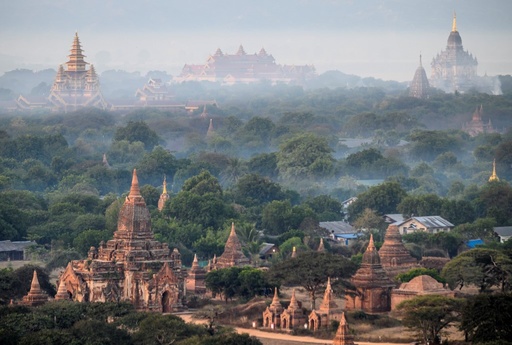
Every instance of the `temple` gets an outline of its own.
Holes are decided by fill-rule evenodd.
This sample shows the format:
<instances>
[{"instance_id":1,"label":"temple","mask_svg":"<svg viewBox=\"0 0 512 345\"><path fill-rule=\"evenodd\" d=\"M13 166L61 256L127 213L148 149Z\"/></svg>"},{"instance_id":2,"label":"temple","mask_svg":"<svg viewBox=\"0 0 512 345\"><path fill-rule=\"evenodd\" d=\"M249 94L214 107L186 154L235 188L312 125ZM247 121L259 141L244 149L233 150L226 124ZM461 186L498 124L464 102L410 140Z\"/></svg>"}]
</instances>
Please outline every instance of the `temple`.
<instances>
[{"instance_id":1,"label":"temple","mask_svg":"<svg viewBox=\"0 0 512 345\"><path fill-rule=\"evenodd\" d=\"M167 186L166 177L164 177L163 184L163 189L162 193L159 198L158 205L158 210L161 211L162 211L164 207L166 202L170 199L170 196L167 191Z\"/></svg>"},{"instance_id":2,"label":"temple","mask_svg":"<svg viewBox=\"0 0 512 345\"><path fill-rule=\"evenodd\" d=\"M402 237L400 233L397 225L390 224L387 228L383 245L378 252L382 266L390 278L393 279L397 274L404 273L415 267L419 267L416 259L411 256L409 252L405 247L402 241Z\"/></svg>"},{"instance_id":3,"label":"temple","mask_svg":"<svg viewBox=\"0 0 512 345\"><path fill-rule=\"evenodd\" d=\"M430 87L428 79L425 70L422 65L422 58L420 54L420 63L416 71L412 81L410 85L409 94L412 97L423 99L429 98L429 91Z\"/></svg>"},{"instance_id":4,"label":"temple","mask_svg":"<svg viewBox=\"0 0 512 345\"><path fill-rule=\"evenodd\" d=\"M43 304L48 301L48 297L46 293L41 289L38 278L36 269L34 270L30 290L27 295L23 297L22 302L23 304L31 306L38 306Z\"/></svg>"},{"instance_id":5,"label":"temple","mask_svg":"<svg viewBox=\"0 0 512 345\"><path fill-rule=\"evenodd\" d=\"M482 119L483 111L483 105L479 105L481 106L476 108L474 113L473 113L471 121L466 123L462 125L462 130L467 133L472 137L476 136L483 133L494 133L495 131L492 125L490 118L489 117L488 123L484 123Z\"/></svg>"},{"instance_id":6,"label":"temple","mask_svg":"<svg viewBox=\"0 0 512 345\"><path fill-rule=\"evenodd\" d=\"M390 311L391 305L391 291L395 284L389 279L386 272L381 265L379 254L374 244L373 235L371 235L368 247L363 256L362 262L360 267L351 279L356 291L354 296L347 296L346 310L360 309L368 313L377 313Z\"/></svg>"},{"instance_id":7,"label":"temple","mask_svg":"<svg viewBox=\"0 0 512 345\"><path fill-rule=\"evenodd\" d=\"M351 334L346 320L345 313L342 313L340 322L334 339L332 344L335 345L354 345L354 336Z\"/></svg>"},{"instance_id":8,"label":"temple","mask_svg":"<svg viewBox=\"0 0 512 345\"><path fill-rule=\"evenodd\" d=\"M293 289L291 299L288 307L282 312L280 324L282 329L286 329L289 330L295 328L302 327L304 324L306 319L300 306L296 298L295 293L295 289Z\"/></svg>"},{"instance_id":9,"label":"temple","mask_svg":"<svg viewBox=\"0 0 512 345\"><path fill-rule=\"evenodd\" d=\"M333 293L331 285L330 278L328 278L327 284L323 299L319 309L317 310L312 310L308 317L308 323L311 330L315 331L322 327L326 329L330 325L332 320L339 320L342 314L342 310L335 302L333 298Z\"/></svg>"},{"instance_id":10,"label":"temple","mask_svg":"<svg viewBox=\"0 0 512 345\"><path fill-rule=\"evenodd\" d=\"M139 310L162 312L171 312L178 311L183 309L182 301L184 297L184 275L181 269L181 256L177 249L171 251L166 244L154 240L149 211L140 192L136 171L134 169L130 191L119 213L117 229L114 234L113 238L106 243L100 242L98 249L91 247L86 260L71 261L60 277L58 282L61 295L65 296L64 290L72 300L81 302L130 301Z\"/></svg>"},{"instance_id":11,"label":"temple","mask_svg":"<svg viewBox=\"0 0 512 345\"><path fill-rule=\"evenodd\" d=\"M210 269L216 269L227 268L237 266L245 266L250 264L250 260L246 257L242 251L240 242L236 234L235 227L234 223L232 223L230 234L226 243L225 248L223 254L219 257L212 260L211 264Z\"/></svg>"},{"instance_id":12,"label":"temple","mask_svg":"<svg viewBox=\"0 0 512 345\"><path fill-rule=\"evenodd\" d=\"M187 273L186 284L186 288L187 292L190 292L194 294L202 294L206 293L205 281L206 275L206 270L199 266L199 262L195 253L191 269Z\"/></svg>"},{"instance_id":13,"label":"temple","mask_svg":"<svg viewBox=\"0 0 512 345\"><path fill-rule=\"evenodd\" d=\"M436 56L431 63L432 71L430 82L433 87L440 89L446 92L463 92L468 90L474 86L477 75L477 59L468 52L463 50L462 40L457 28L456 16L455 13L453 17L452 30L448 38L446 49Z\"/></svg>"},{"instance_id":14,"label":"temple","mask_svg":"<svg viewBox=\"0 0 512 345\"><path fill-rule=\"evenodd\" d=\"M74 39L68 61L65 63L66 68L60 65L48 98L54 110L71 111L84 107L94 107L105 109L109 106L101 94L99 80L93 65L88 69L86 68L88 64L84 59L83 52L77 32Z\"/></svg>"},{"instance_id":15,"label":"temple","mask_svg":"<svg viewBox=\"0 0 512 345\"><path fill-rule=\"evenodd\" d=\"M272 302L265 310L262 315L263 317L263 327L269 327L273 329L280 327L281 323L281 315L284 310L279 300L278 295L277 288L275 288L274 295Z\"/></svg>"},{"instance_id":16,"label":"temple","mask_svg":"<svg viewBox=\"0 0 512 345\"><path fill-rule=\"evenodd\" d=\"M417 296L428 295L440 295L450 297L455 297L455 293L449 289L444 287L443 284L437 281L433 278L427 275L420 275L405 283L402 283L399 288L392 291L391 298L391 309L395 310L398 305L403 301L412 299Z\"/></svg>"},{"instance_id":17,"label":"temple","mask_svg":"<svg viewBox=\"0 0 512 345\"><path fill-rule=\"evenodd\" d=\"M241 45L235 54L225 54L219 49L212 55L208 57L206 63L198 65L194 65L186 64L183 68L181 74L174 79L175 82L194 81L201 81L218 82L226 85L256 83L265 80L269 81L273 84L281 83L290 84L300 84L316 75L315 67L311 65L280 65L276 64L274 57L268 53L262 48L259 53L247 54Z\"/></svg>"}]
</instances>

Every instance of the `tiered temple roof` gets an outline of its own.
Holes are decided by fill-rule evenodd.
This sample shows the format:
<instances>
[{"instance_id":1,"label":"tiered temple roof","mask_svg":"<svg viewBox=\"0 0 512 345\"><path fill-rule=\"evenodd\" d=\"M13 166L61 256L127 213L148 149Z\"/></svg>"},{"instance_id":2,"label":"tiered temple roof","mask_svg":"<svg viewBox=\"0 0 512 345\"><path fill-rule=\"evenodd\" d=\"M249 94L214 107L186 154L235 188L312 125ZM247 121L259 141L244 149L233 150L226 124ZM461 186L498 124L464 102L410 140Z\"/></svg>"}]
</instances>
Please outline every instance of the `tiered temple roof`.
<instances>
[{"instance_id":1,"label":"tiered temple roof","mask_svg":"<svg viewBox=\"0 0 512 345\"><path fill-rule=\"evenodd\" d=\"M477 67L478 63L476 58L463 49L462 40L457 29L456 15L454 13L452 27L447 43L446 49L436 56L431 63L432 68L431 81L432 86L448 92L465 91L474 86L474 80L477 75Z\"/></svg>"},{"instance_id":2,"label":"tiered temple roof","mask_svg":"<svg viewBox=\"0 0 512 345\"><path fill-rule=\"evenodd\" d=\"M38 279L37 272L38 271L34 270L30 290L26 296L24 296L22 302L27 305L34 306L42 305L48 301L48 297L46 293L41 289Z\"/></svg>"},{"instance_id":3,"label":"tiered temple roof","mask_svg":"<svg viewBox=\"0 0 512 345\"><path fill-rule=\"evenodd\" d=\"M75 110L82 107L97 107L102 109L106 109L108 105L100 92L99 79L92 64L88 70L87 67L88 63L84 60L85 56L77 33L76 32L68 60L65 64L66 69L60 64L48 100L54 109L66 111L71 110Z\"/></svg>"},{"instance_id":4,"label":"tiered temple roof","mask_svg":"<svg viewBox=\"0 0 512 345\"><path fill-rule=\"evenodd\" d=\"M379 253L380 261L383 267L391 278L400 273L405 272L418 265L417 260L411 256L409 252L405 247L402 241L402 237L399 232L398 226L392 224L388 226L385 236L384 242L378 253Z\"/></svg>"},{"instance_id":5,"label":"tiered temple roof","mask_svg":"<svg viewBox=\"0 0 512 345\"><path fill-rule=\"evenodd\" d=\"M316 330L322 327L328 327L331 321L340 319L342 313L342 309L336 304L333 298L333 294L330 277L329 276L327 283L322 302L318 310L312 310L308 317L308 321L310 329Z\"/></svg>"},{"instance_id":6,"label":"tiered temple roof","mask_svg":"<svg viewBox=\"0 0 512 345\"><path fill-rule=\"evenodd\" d=\"M495 132L489 117L488 123L484 123L482 119L483 111L483 107L481 104L479 108L478 106L473 114L471 121L463 125L462 130L469 134L470 136L474 137L482 133L493 133Z\"/></svg>"},{"instance_id":7,"label":"tiered temple roof","mask_svg":"<svg viewBox=\"0 0 512 345\"><path fill-rule=\"evenodd\" d=\"M181 310L184 293L184 278L181 269L181 256L177 249L171 251L166 244L155 241L151 226L150 215L140 191L136 170L134 169L130 191L119 213L117 229L114 234L113 238L106 243L102 241L97 249L93 246L89 251L87 260L77 261L72 261L60 277L59 288L62 284L73 300L94 302L128 300L132 302L137 309L166 312Z\"/></svg>"}]
</instances>

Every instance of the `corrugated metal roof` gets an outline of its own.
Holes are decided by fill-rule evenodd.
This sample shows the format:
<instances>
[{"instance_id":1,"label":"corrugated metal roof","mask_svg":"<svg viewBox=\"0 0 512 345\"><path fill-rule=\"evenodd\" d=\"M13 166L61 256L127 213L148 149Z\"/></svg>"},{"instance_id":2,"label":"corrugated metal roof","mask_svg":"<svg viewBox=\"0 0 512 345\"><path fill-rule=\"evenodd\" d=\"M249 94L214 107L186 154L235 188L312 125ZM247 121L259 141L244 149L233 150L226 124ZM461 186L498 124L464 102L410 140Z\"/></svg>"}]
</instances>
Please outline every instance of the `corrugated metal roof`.
<instances>
[{"instance_id":1,"label":"corrugated metal roof","mask_svg":"<svg viewBox=\"0 0 512 345\"><path fill-rule=\"evenodd\" d=\"M350 225L349 223L342 221L331 221L329 222L319 222L319 226L327 230L331 233L336 234L345 234L354 233L356 232L355 228Z\"/></svg>"},{"instance_id":2,"label":"corrugated metal roof","mask_svg":"<svg viewBox=\"0 0 512 345\"><path fill-rule=\"evenodd\" d=\"M413 217L401 222L398 222L394 223L394 224L399 226L407 222L412 219L422 224L427 228L431 229L432 228L440 228L453 227L454 225L440 216L425 216L423 217Z\"/></svg>"},{"instance_id":3,"label":"corrugated metal roof","mask_svg":"<svg viewBox=\"0 0 512 345\"><path fill-rule=\"evenodd\" d=\"M509 237L507 236L512 236L512 226L505 226L503 227L494 227L494 232L495 232L500 236Z\"/></svg>"},{"instance_id":4,"label":"corrugated metal roof","mask_svg":"<svg viewBox=\"0 0 512 345\"><path fill-rule=\"evenodd\" d=\"M17 251L22 251L27 247L32 245L36 245L36 242L32 241L17 241L11 242L10 240L6 240L4 241L0 241L0 252Z\"/></svg>"}]
</instances>

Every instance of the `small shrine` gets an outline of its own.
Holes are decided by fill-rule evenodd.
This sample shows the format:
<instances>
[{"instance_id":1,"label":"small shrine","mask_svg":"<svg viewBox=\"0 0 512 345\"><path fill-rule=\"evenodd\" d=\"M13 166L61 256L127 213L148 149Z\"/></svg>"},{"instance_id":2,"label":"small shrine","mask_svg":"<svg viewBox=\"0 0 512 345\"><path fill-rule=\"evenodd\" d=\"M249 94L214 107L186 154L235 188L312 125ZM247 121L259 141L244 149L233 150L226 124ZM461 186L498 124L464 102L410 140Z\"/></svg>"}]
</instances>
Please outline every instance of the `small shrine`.
<instances>
[{"instance_id":1,"label":"small shrine","mask_svg":"<svg viewBox=\"0 0 512 345\"><path fill-rule=\"evenodd\" d=\"M331 285L330 278L328 278L327 284L323 299L321 304L318 310L313 310L308 317L309 330L310 329L315 331L322 327L329 327L331 320L339 320L342 314L342 310L335 302L333 298L333 293Z\"/></svg>"},{"instance_id":2,"label":"small shrine","mask_svg":"<svg viewBox=\"0 0 512 345\"><path fill-rule=\"evenodd\" d=\"M296 299L295 293L295 289L293 289L291 298L289 306L285 309L281 315L280 326L281 324L281 329L290 330L294 328L301 327L305 324L306 318L299 304Z\"/></svg>"},{"instance_id":3,"label":"small shrine","mask_svg":"<svg viewBox=\"0 0 512 345\"><path fill-rule=\"evenodd\" d=\"M210 269L214 269L227 268L237 266L245 266L250 264L250 260L246 257L242 250L241 244L237 236L234 223L232 223L231 230L230 234L226 242L225 247L223 254L219 257L214 257L211 263Z\"/></svg>"},{"instance_id":4,"label":"small shrine","mask_svg":"<svg viewBox=\"0 0 512 345\"><path fill-rule=\"evenodd\" d=\"M191 269L187 272L186 285L187 292L190 292L196 294L205 294L206 290L205 284L206 272L203 268L199 266L198 259L195 253Z\"/></svg>"},{"instance_id":5,"label":"small shrine","mask_svg":"<svg viewBox=\"0 0 512 345\"><path fill-rule=\"evenodd\" d=\"M426 275L420 275L405 283L402 283L399 288L392 291L391 298L391 309L394 310L397 306L397 305L406 300L412 299L417 296L426 295L441 295L449 297L455 297L455 293L449 289L443 286L444 285L430 276Z\"/></svg>"},{"instance_id":6,"label":"small shrine","mask_svg":"<svg viewBox=\"0 0 512 345\"><path fill-rule=\"evenodd\" d=\"M277 288L275 288L274 296L271 304L267 307L263 313L263 327L268 327L274 329L280 327L281 323L281 315L283 312L283 308L279 300L278 295Z\"/></svg>"},{"instance_id":7,"label":"small shrine","mask_svg":"<svg viewBox=\"0 0 512 345\"><path fill-rule=\"evenodd\" d=\"M22 304L33 306L38 306L43 304L48 301L48 296L41 288L38 279L37 272L38 271L34 270L30 290L27 295L22 298Z\"/></svg>"},{"instance_id":8,"label":"small shrine","mask_svg":"<svg viewBox=\"0 0 512 345\"><path fill-rule=\"evenodd\" d=\"M343 312L341 316L341 320L334 339L332 344L335 345L354 345L354 336L351 334L346 320L345 313Z\"/></svg>"}]
</instances>

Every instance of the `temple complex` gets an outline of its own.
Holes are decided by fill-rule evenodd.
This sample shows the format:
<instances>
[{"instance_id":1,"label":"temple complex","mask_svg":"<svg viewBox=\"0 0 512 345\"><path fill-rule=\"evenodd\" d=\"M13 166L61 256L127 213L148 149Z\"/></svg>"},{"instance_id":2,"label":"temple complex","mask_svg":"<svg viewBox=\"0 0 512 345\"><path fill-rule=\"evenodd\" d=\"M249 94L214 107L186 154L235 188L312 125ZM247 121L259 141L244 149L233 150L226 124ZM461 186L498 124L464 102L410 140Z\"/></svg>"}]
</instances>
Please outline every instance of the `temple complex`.
<instances>
[{"instance_id":1,"label":"temple complex","mask_svg":"<svg viewBox=\"0 0 512 345\"><path fill-rule=\"evenodd\" d=\"M493 133L495 132L492 125L490 118L489 117L488 123L484 123L482 119L483 111L483 107L481 104L479 108L478 106L473 114L471 121L466 123L462 125L462 130L467 133L471 136L474 137L482 133Z\"/></svg>"},{"instance_id":2,"label":"temple complex","mask_svg":"<svg viewBox=\"0 0 512 345\"><path fill-rule=\"evenodd\" d=\"M85 67L89 64L84 60L85 56L81 47L80 40L76 32L68 60L65 64L66 68L61 65L59 67L48 99L54 109L62 111L72 111L82 107L94 107L106 109L108 105L101 94L99 80L93 65L88 69Z\"/></svg>"},{"instance_id":3,"label":"temple complex","mask_svg":"<svg viewBox=\"0 0 512 345\"><path fill-rule=\"evenodd\" d=\"M162 211L164 207L166 202L170 199L170 196L167 191L167 186L166 177L164 177L163 186L163 190L158 202L158 210L161 211Z\"/></svg>"},{"instance_id":4,"label":"temple complex","mask_svg":"<svg viewBox=\"0 0 512 345\"><path fill-rule=\"evenodd\" d=\"M211 263L210 269L214 269L227 268L237 266L245 266L250 264L250 260L246 257L242 251L240 242L236 234L235 227L234 223L232 223L231 231L227 241L225 247L223 254L219 257L214 257Z\"/></svg>"},{"instance_id":5,"label":"temple complex","mask_svg":"<svg viewBox=\"0 0 512 345\"><path fill-rule=\"evenodd\" d=\"M281 323L281 315L284 310L279 300L278 295L277 288L275 288L274 296L271 304L267 307L263 313L263 327L269 327L273 329L280 327Z\"/></svg>"},{"instance_id":6,"label":"temple complex","mask_svg":"<svg viewBox=\"0 0 512 345\"><path fill-rule=\"evenodd\" d=\"M314 66L310 65L277 65L273 56L269 54L262 48L259 53L247 54L241 45L235 54L225 54L219 48L214 54L209 56L204 64L194 65L186 64L183 68L181 74L173 80L177 82L192 81L201 81L218 82L226 85L255 83L265 80L269 81L273 84L279 83L292 84L300 84L317 75Z\"/></svg>"},{"instance_id":7,"label":"temple complex","mask_svg":"<svg viewBox=\"0 0 512 345\"><path fill-rule=\"evenodd\" d=\"M114 234L113 238L106 243L102 241L97 249L93 247L89 250L87 259L71 261L59 279L59 289L65 289L72 300L82 302L130 301L139 310L162 312L173 312L183 309L182 301L184 297L184 275L181 269L181 256L177 249L171 251L166 244L155 241L151 226L151 220L148 208L140 192L136 171L134 169L130 191L119 213L117 229Z\"/></svg>"},{"instance_id":8,"label":"temple complex","mask_svg":"<svg viewBox=\"0 0 512 345\"><path fill-rule=\"evenodd\" d=\"M422 65L422 58L420 54L420 62L412 81L410 85L409 94L412 97L423 99L429 98L429 91L430 87L428 79L425 70Z\"/></svg>"},{"instance_id":9,"label":"temple complex","mask_svg":"<svg viewBox=\"0 0 512 345\"><path fill-rule=\"evenodd\" d=\"M374 244L373 235L371 235L369 244L367 249L363 256L361 266L350 280L356 289L356 294L352 296L347 295L347 301L346 308L349 310L360 309L368 313L374 313L390 311L391 303L391 291L395 284L390 280L381 264L379 254Z\"/></svg>"},{"instance_id":10,"label":"temple complex","mask_svg":"<svg viewBox=\"0 0 512 345\"><path fill-rule=\"evenodd\" d=\"M322 327L329 327L332 320L339 320L342 314L342 310L335 302L333 298L333 293L331 285L330 278L328 278L327 284L323 299L319 309L318 310L314 310L309 314L308 319L309 329L313 330L317 330Z\"/></svg>"},{"instance_id":11,"label":"temple complex","mask_svg":"<svg viewBox=\"0 0 512 345\"><path fill-rule=\"evenodd\" d=\"M195 253L191 269L187 273L186 284L186 288L187 292L190 292L196 294L204 294L206 291L205 282L206 274L206 270L199 266L198 259Z\"/></svg>"},{"instance_id":12,"label":"temple complex","mask_svg":"<svg viewBox=\"0 0 512 345\"><path fill-rule=\"evenodd\" d=\"M31 306L38 306L43 304L48 301L48 296L41 288L38 279L37 272L38 271L34 270L30 290L27 295L23 297L22 302L23 304Z\"/></svg>"},{"instance_id":13,"label":"temple complex","mask_svg":"<svg viewBox=\"0 0 512 345\"><path fill-rule=\"evenodd\" d=\"M462 40L457 28L456 16L455 13L453 17L452 30L448 38L446 49L436 56L431 63L432 71L430 82L433 87L440 89L446 92L462 92L466 91L474 86L477 75L477 67L478 63L476 58L463 49Z\"/></svg>"},{"instance_id":14,"label":"temple complex","mask_svg":"<svg viewBox=\"0 0 512 345\"><path fill-rule=\"evenodd\" d=\"M383 245L378 252L382 266L392 280L397 274L406 272L415 267L419 267L416 259L411 256L409 252L405 247L402 241L402 237L400 233L397 225L390 224L387 228Z\"/></svg>"},{"instance_id":15,"label":"temple complex","mask_svg":"<svg viewBox=\"0 0 512 345\"><path fill-rule=\"evenodd\" d=\"M350 333L344 311L341 316L341 320L334 339L332 344L335 345L354 345L354 336Z\"/></svg>"},{"instance_id":16,"label":"temple complex","mask_svg":"<svg viewBox=\"0 0 512 345\"><path fill-rule=\"evenodd\" d=\"M422 275L414 278L409 282L401 284L399 289L394 289L391 294L391 308L392 310L396 309L397 305L406 300L412 299L417 296L426 295L441 295L449 297L455 297L455 293L452 291L444 287L442 283L427 275Z\"/></svg>"},{"instance_id":17,"label":"temple complex","mask_svg":"<svg viewBox=\"0 0 512 345\"><path fill-rule=\"evenodd\" d=\"M291 298L289 306L285 309L281 315L281 319L280 324L282 329L291 329L301 327L304 325L306 319L302 309L296 299L295 293L295 289L293 289Z\"/></svg>"},{"instance_id":18,"label":"temple complex","mask_svg":"<svg viewBox=\"0 0 512 345\"><path fill-rule=\"evenodd\" d=\"M155 105L160 102L170 101L174 99L174 95L168 87L167 84L158 78L150 78L142 88L137 89L135 95L138 100L146 105Z\"/></svg>"}]
</instances>

